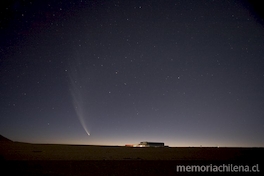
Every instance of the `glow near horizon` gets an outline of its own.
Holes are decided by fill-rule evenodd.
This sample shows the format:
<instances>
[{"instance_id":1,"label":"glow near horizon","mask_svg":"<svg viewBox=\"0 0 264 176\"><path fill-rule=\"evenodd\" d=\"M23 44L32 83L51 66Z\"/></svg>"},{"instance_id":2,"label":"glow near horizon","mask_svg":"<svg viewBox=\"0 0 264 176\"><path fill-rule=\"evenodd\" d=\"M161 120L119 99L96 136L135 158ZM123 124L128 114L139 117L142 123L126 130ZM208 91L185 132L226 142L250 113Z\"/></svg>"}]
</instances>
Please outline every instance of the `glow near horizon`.
<instances>
[{"instance_id":1,"label":"glow near horizon","mask_svg":"<svg viewBox=\"0 0 264 176\"><path fill-rule=\"evenodd\" d=\"M170 147L220 147L261 147L261 144L247 144L236 142L219 142L217 146L217 143L214 144L209 142L199 142L199 143L196 141L192 142L188 141L181 141L175 142L167 140L160 141L144 140L121 140L115 139L117 140L111 139L100 139L102 140L95 139L91 141L85 141L81 139L65 139L61 140L55 139L44 140L38 139L39 140L29 141L17 141L20 142L26 142L38 144L55 144L76 145L93 145L114 146L124 146L127 144L138 144L143 141L156 142L164 142L164 144Z\"/></svg>"}]
</instances>

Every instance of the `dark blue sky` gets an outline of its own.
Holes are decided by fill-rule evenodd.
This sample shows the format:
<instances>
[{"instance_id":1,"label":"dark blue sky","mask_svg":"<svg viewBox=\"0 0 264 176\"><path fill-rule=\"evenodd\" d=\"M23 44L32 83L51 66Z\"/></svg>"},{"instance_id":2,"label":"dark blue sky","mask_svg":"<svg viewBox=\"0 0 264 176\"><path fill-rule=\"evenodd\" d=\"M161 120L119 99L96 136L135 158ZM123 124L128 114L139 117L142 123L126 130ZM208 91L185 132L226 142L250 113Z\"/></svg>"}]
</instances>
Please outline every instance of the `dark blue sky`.
<instances>
[{"instance_id":1,"label":"dark blue sky","mask_svg":"<svg viewBox=\"0 0 264 176\"><path fill-rule=\"evenodd\" d=\"M0 91L0 134L16 141L40 143L101 144L110 145L121 145L143 141L162 141L171 146L264 146L264 49L264 34L263 21L255 6L244 1L106 1L37 1L11 1L1 10ZM87 135L85 129L92 135Z\"/></svg>"}]
</instances>

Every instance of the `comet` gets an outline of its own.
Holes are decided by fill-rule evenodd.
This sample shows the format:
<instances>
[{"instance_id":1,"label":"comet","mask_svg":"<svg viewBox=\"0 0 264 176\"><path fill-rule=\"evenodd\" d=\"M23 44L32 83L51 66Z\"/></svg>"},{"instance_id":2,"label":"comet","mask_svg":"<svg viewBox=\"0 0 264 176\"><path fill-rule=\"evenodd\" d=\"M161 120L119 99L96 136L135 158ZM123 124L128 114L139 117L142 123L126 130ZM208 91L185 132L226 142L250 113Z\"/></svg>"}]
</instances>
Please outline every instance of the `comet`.
<instances>
[{"instance_id":1,"label":"comet","mask_svg":"<svg viewBox=\"0 0 264 176\"><path fill-rule=\"evenodd\" d=\"M84 130L89 137L90 135L90 133L87 127L85 120L86 118L85 119L86 114L85 116L86 111L85 113L84 103L82 99L82 96L78 93L80 92L72 91L72 94L73 104L75 108L74 108L78 118Z\"/></svg>"},{"instance_id":2,"label":"comet","mask_svg":"<svg viewBox=\"0 0 264 176\"><path fill-rule=\"evenodd\" d=\"M74 62L69 64L70 66L68 73L70 81L69 82L69 86L72 99L72 103L77 116L80 123L82 127L88 136L90 136L91 135L88 129L86 121L87 119L87 112L86 103L87 99L86 94L87 92L85 83L88 82L84 79L86 78L85 69L85 68L81 61L77 59L78 60L74 60Z\"/></svg>"}]
</instances>

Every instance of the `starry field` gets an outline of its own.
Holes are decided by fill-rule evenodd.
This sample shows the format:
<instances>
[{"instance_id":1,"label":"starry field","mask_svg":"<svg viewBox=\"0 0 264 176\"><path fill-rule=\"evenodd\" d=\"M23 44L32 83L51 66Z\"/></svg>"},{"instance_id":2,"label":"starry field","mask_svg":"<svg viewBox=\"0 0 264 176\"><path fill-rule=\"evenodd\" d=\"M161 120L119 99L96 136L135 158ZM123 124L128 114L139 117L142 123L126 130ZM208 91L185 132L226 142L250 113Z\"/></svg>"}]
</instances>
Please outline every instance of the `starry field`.
<instances>
[{"instance_id":1,"label":"starry field","mask_svg":"<svg viewBox=\"0 0 264 176\"><path fill-rule=\"evenodd\" d=\"M144 141L164 142L166 145L178 147L200 146L215 147L264 147L264 110L264 38L263 17L259 10L262 5L244 0L225 1L215 0L205 0L201 1L153 0L132 1L126 0L73 0L67 1L43 0L13 0L1 5L0 36L0 133L14 140L32 143L101 145L122 145Z\"/></svg>"}]
</instances>

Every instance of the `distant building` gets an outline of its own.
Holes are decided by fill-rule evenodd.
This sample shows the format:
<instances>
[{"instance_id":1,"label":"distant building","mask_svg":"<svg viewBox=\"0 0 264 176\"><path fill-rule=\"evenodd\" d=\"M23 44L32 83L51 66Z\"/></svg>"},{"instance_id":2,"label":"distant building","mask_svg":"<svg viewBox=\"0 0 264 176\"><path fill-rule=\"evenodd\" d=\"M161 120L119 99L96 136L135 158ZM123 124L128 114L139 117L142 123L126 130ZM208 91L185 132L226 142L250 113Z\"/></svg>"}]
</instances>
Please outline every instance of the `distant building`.
<instances>
[{"instance_id":1,"label":"distant building","mask_svg":"<svg viewBox=\"0 0 264 176\"><path fill-rule=\"evenodd\" d=\"M140 142L139 147L164 147L164 143L158 142L151 142L143 141L145 142Z\"/></svg>"},{"instance_id":2,"label":"distant building","mask_svg":"<svg viewBox=\"0 0 264 176\"><path fill-rule=\"evenodd\" d=\"M151 142L143 141L145 142L141 142L138 144L127 144L124 146L129 147L167 147L169 146L165 146L164 143L160 142Z\"/></svg>"}]
</instances>

